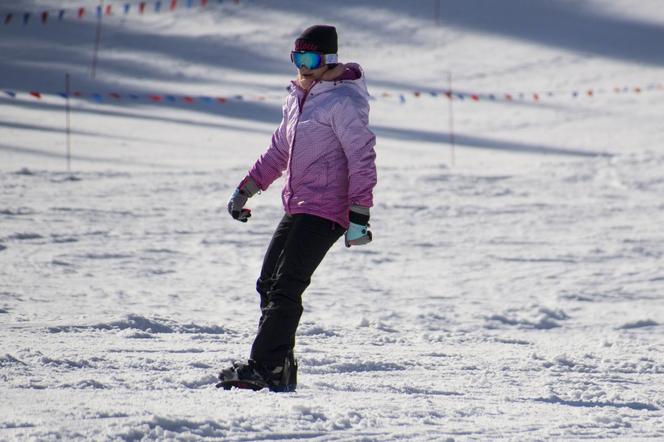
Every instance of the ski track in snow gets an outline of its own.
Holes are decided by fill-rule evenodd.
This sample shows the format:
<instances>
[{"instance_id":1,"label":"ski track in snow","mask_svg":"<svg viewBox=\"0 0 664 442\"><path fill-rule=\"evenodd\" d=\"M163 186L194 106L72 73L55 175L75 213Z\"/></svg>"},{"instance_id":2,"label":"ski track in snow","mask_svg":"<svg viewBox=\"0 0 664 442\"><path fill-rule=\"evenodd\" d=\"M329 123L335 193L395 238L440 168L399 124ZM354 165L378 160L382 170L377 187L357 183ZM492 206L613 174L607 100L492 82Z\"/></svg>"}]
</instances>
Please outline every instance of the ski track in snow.
<instances>
[{"instance_id":1,"label":"ski track in snow","mask_svg":"<svg viewBox=\"0 0 664 442\"><path fill-rule=\"evenodd\" d=\"M340 241L330 252L305 295L305 312L298 331L299 386L296 394L215 390L216 372L234 359L246 358L259 316L254 284L268 240L281 215L278 183L249 202L255 216L245 225L229 219L224 202L268 141L279 106L238 103L218 111L80 104L75 109L75 174L62 173L62 141L51 141L62 121L59 101L0 103L0 440L316 440L320 441L664 439L664 238L661 227L664 216L664 153L661 149L661 94L572 103L565 99L540 105L455 103L458 143L454 168L448 160L446 101L373 101L371 122L378 136L379 179L372 216L373 244L347 250ZM241 55L256 45L284 52L298 29L321 17L339 24L347 52L362 62L376 91L440 85L438 66L424 72L431 54L460 62L456 79L471 89L562 87L591 81L606 84L662 74L661 66L641 66L635 74L632 62L555 49L556 39L538 44L465 29L455 14L441 29L433 27L424 5L411 10L398 1L377 2L366 20L368 6L348 3L341 9L295 0L291 3L255 1L223 9L221 29L210 15L179 13L119 22L105 30L105 56L100 67L115 76L82 86L196 90L276 92L291 72L282 60L260 59L266 74L248 73ZM25 74L25 61L42 55L52 36L44 26L27 40L18 27L1 47L24 64L6 61L10 87L55 87L51 80ZM647 1L636 12L626 0L614 0L612 8L635 17L661 17L659 3ZM63 33L62 56L80 64L73 45L89 28ZM399 57L405 72L387 72L384 57ZM266 13L279 25L256 33ZM160 44L166 63L146 56ZM147 38L145 53L133 48L139 37ZM38 9L47 3L33 0L25 5ZM54 68L34 65L42 74ZM208 62L221 55L221 66Z\"/></svg>"}]
</instances>

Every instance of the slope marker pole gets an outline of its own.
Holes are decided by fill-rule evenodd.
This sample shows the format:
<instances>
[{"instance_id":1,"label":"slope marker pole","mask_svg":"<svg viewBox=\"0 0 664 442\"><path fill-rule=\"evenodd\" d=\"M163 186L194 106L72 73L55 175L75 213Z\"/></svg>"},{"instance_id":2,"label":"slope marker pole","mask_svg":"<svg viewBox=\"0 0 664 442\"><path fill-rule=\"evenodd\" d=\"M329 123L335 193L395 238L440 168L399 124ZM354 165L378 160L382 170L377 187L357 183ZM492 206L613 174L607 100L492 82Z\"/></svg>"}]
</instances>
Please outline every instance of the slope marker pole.
<instances>
[{"instance_id":1,"label":"slope marker pole","mask_svg":"<svg viewBox=\"0 0 664 442\"><path fill-rule=\"evenodd\" d=\"M67 171L71 176L71 130L70 107L70 74L66 73L65 77L66 113L66 151L67 167Z\"/></svg>"},{"instance_id":2,"label":"slope marker pole","mask_svg":"<svg viewBox=\"0 0 664 442\"><path fill-rule=\"evenodd\" d=\"M103 6L104 0L100 0L97 12L97 19L96 34L94 50L92 63L91 70L91 78L94 80L96 76L96 70L98 59L98 55L100 44L101 36L102 18L104 13Z\"/></svg>"},{"instance_id":3,"label":"slope marker pole","mask_svg":"<svg viewBox=\"0 0 664 442\"><path fill-rule=\"evenodd\" d=\"M454 111L453 106L454 96L452 86L452 71L447 71L448 86L447 93L449 103L448 110L449 120L448 118L449 132L450 158L452 167L456 166L455 165L455 143L454 120Z\"/></svg>"}]
</instances>

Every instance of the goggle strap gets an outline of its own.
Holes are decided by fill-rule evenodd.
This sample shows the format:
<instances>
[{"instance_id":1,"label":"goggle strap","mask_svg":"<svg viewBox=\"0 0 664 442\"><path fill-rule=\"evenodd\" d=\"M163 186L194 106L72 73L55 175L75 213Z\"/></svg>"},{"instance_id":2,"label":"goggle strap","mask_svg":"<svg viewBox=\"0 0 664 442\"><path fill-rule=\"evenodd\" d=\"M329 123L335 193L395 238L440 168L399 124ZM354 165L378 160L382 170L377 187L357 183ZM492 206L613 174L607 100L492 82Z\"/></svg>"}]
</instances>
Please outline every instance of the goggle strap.
<instances>
[{"instance_id":1,"label":"goggle strap","mask_svg":"<svg viewBox=\"0 0 664 442\"><path fill-rule=\"evenodd\" d=\"M338 62L338 55L336 54L325 54L324 58L325 64L337 64Z\"/></svg>"}]
</instances>

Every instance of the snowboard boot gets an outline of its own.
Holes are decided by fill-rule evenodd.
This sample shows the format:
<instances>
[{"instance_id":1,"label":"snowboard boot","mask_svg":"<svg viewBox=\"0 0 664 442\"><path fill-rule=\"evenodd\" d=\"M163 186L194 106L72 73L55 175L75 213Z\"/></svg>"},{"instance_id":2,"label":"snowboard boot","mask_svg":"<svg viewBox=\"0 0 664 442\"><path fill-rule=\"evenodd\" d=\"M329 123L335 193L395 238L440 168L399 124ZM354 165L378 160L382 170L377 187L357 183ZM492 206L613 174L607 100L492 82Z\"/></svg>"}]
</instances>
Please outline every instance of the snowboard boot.
<instances>
[{"instance_id":1,"label":"snowboard boot","mask_svg":"<svg viewBox=\"0 0 664 442\"><path fill-rule=\"evenodd\" d=\"M287 385L289 389L288 391L295 391L297 386L297 379L298 363L295 358L293 350L290 350L286 357L284 366L288 368Z\"/></svg>"},{"instance_id":2,"label":"snowboard boot","mask_svg":"<svg viewBox=\"0 0 664 442\"><path fill-rule=\"evenodd\" d=\"M219 376L220 382L215 386L229 391L232 387L257 391L266 388L274 392L290 392L295 391L297 379L297 364L291 352L282 366L271 367L267 367L251 359L247 363L240 362L236 362L230 367L222 370Z\"/></svg>"}]
</instances>

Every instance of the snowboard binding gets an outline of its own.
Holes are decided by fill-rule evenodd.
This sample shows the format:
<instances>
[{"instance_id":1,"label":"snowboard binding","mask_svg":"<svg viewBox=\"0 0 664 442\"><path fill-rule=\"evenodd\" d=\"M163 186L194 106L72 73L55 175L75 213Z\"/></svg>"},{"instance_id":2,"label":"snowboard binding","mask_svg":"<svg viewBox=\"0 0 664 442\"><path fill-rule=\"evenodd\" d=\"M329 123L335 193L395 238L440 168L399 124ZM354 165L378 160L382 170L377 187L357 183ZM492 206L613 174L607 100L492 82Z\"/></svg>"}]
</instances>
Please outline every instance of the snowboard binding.
<instances>
[{"instance_id":1,"label":"snowboard binding","mask_svg":"<svg viewBox=\"0 0 664 442\"><path fill-rule=\"evenodd\" d=\"M283 366L267 367L251 359L246 362L235 362L231 367L223 369L219 375L220 382L216 384L216 388L222 388L228 390L235 388L257 391L267 388L273 392L295 392L297 384L297 363L292 352L285 358Z\"/></svg>"}]
</instances>

